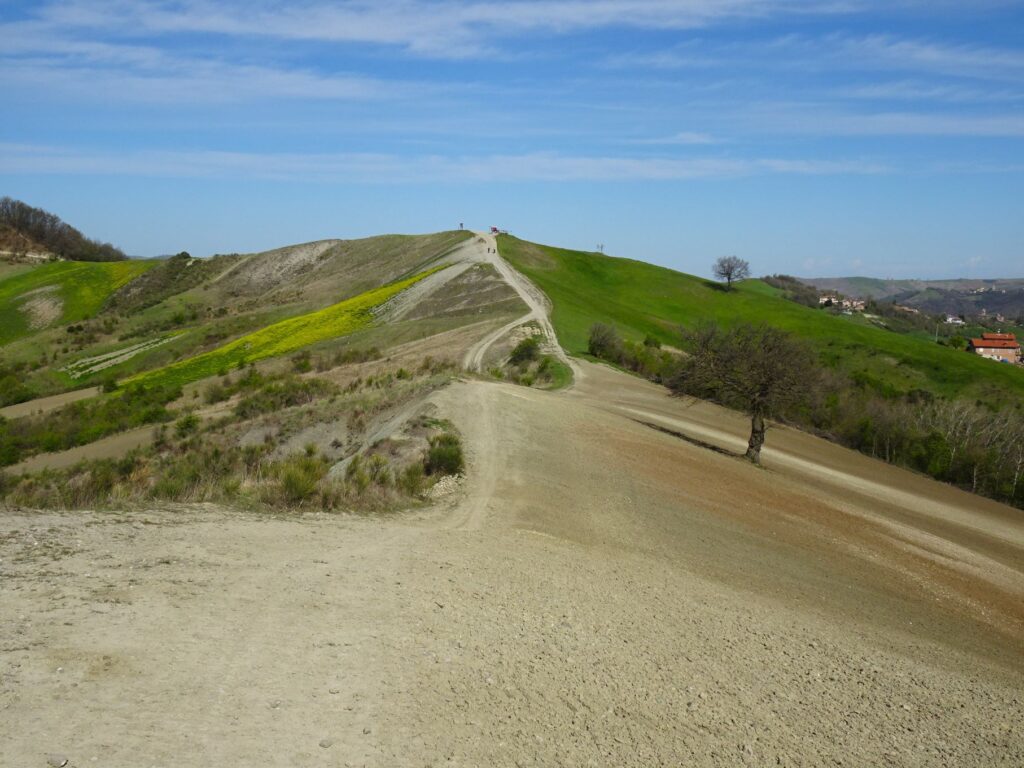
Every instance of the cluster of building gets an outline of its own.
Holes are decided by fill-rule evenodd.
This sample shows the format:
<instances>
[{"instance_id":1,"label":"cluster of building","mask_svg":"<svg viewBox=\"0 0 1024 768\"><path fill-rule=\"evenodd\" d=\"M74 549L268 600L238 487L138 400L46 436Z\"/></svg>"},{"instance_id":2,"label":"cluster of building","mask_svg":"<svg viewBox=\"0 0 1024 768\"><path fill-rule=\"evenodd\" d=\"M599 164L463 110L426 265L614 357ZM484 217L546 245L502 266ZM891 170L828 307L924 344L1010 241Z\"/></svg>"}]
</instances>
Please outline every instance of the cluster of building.
<instances>
[{"instance_id":1,"label":"cluster of building","mask_svg":"<svg viewBox=\"0 0 1024 768\"><path fill-rule=\"evenodd\" d=\"M968 351L988 359L1015 364L1022 364L1021 347L1014 334L1008 333L986 333L982 334L981 338L970 338L968 345Z\"/></svg>"},{"instance_id":2,"label":"cluster of building","mask_svg":"<svg viewBox=\"0 0 1024 768\"><path fill-rule=\"evenodd\" d=\"M823 306L840 308L845 310L861 312L865 310L865 300L844 298L837 295L830 295L828 294L819 296L819 306Z\"/></svg>"}]
</instances>

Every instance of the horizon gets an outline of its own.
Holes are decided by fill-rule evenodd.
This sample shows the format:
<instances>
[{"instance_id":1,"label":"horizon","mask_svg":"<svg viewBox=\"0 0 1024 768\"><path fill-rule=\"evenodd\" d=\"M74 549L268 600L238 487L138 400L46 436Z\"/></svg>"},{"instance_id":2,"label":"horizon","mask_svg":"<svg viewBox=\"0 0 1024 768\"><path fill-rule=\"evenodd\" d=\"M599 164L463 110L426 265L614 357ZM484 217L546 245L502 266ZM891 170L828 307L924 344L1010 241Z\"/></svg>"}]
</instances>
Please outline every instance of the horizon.
<instances>
[{"instance_id":1,"label":"horizon","mask_svg":"<svg viewBox=\"0 0 1024 768\"><path fill-rule=\"evenodd\" d=\"M5 76L0 86L8 114L0 129L0 192L53 212L88 235L138 255L255 252L311 240L495 225L532 241L635 259L706 277L716 257L735 254L749 261L754 273L928 280L1020 277L1024 222L1024 50L1014 32L1024 21L1021 3L991 0L965 8L956 3L849 3L608 0L595 7L573 2L309 2L300 9L280 3L60 1L7 3L0 11Z\"/></svg>"}]
</instances>

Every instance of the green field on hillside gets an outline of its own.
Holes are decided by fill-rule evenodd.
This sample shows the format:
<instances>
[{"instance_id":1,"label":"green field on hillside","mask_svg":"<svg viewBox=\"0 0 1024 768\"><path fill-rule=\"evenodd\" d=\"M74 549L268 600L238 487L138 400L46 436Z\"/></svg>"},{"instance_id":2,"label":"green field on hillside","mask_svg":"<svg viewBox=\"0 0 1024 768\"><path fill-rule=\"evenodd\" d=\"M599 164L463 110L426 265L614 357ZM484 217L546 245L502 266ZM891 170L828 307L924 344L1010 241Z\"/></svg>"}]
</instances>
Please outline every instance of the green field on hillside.
<instances>
[{"instance_id":1,"label":"green field on hillside","mask_svg":"<svg viewBox=\"0 0 1024 768\"><path fill-rule=\"evenodd\" d=\"M373 321L372 310L419 281L445 267L441 266L417 274L405 279L368 291L323 309L285 319L239 338L213 350L131 378L125 383L138 383L180 386L212 376L234 367L266 358L283 355L322 341L347 335L369 326Z\"/></svg>"},{"instance_id":2,"label":"green field on hillside","mask_svg":"<svg viewBox=\"0 0 1024 768\"><path fill-rule=\"evenodd\" d=\"M112 293L156 265L156 261L127 260L112 262L50 262L0 279L0 344L6 344L33 332L29 314L25 310L25 303L34 299L52 300L55 317L51 324L68 324L88 318L97 313Z\"/></svg>"},{"instance_id":3,"label":"green field on hillside","mask_svg":"<svg viewBox=\"0 0 1024 768\"><path fill-rule=\"evenodd\" d=\"M707 319L726 325L742 322L766 323L803 337L819 351L822 361L875 386L905 391L920 387L944 395L966 394L992 401L1006 395L1024 397L1024 370L982 359L919 338L861 324L783 299L777 290L758 280L746 280L729 293L718 283L638 261L538 245L504 235L497 238L501 255L544 290L553 303L552 321L561 343L571 353L586 352L590 326L596 322L612 323L627 339L642 340L647 333L670 345L679 345L679 326L691 327Z\"/></svg>"}]
</instances>

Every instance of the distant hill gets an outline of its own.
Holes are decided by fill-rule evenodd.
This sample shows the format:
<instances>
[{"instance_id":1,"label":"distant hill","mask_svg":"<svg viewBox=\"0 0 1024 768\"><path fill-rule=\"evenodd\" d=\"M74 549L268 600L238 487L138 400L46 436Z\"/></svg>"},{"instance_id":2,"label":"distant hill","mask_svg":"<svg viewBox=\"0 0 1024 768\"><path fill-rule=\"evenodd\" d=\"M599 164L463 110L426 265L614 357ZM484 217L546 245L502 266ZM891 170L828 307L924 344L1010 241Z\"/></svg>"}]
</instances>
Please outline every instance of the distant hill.
<instances>
[{"instance_id":1,"label":"distant hill","mask_svg":"<svg viewBox=\"0 0 1024 768\"><path fill-rule=\"evenodd\" d=\"M639 261L545 246L502 235L497 239L502 256L546 292L553 304L552 321L561 343L572 354L586 353L590 326L595 322L611 323L627 340L640 341L650 335L667 345L679 345L679 326L693 327L702 321L713 320L727 326L737 322L766 323L790 332L810 343L818 352L824 364L892 393L925 390L941 396L987 397L994 393L1014 399L1024 395L1024 371L990 362L934 343L931 339L892 332L854 318L833 315L783 298L783 291L755 278L741 282L735 291L727 293L717 283Z\"/></svg>"},{"instance_id":2,"label":"distant hill","mask_svg":"<svg viewBox=\"0 0 1024 768\"><path fill-rule=\"evenodd\" d=\"M929 313L974 316L1002 314L1010 320L1024 315L1024 278L997 279L911 280L889 280L866 277L841 277L837 278L801 278L805 282L821 290L836 291L850 297L891 301Z\"/></svg>"},{"instance_id":3,"label":"distant hill","mask_svg":"<svg viewBox=\"0 0 1024 768\"><path fill-rule=\"evenodd\" d=\"M109 243L103 243L89 238L54 214L8 197L2 197L0 201L0 256L7 256L19 260L38 260L53 257L76 261L119 261L127 258L122 251Z\"/></svg>"}]
</instances>

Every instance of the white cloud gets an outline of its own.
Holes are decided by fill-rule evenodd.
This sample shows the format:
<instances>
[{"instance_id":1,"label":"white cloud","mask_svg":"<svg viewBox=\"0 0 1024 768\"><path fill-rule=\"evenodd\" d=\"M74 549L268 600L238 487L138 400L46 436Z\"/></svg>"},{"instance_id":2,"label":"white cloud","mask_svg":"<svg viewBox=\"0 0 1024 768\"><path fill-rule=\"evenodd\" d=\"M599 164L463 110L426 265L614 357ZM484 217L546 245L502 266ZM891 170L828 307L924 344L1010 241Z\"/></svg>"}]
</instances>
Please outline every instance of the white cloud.
<instances>
[{"instance_id":1,"label":"white cloud","mask_svg":"<svg viewBox=\"0 0 1024 768\"><path fill-rule=\"evenodd\" d=\"M8 143L0 145L0 173L130 175L134 176L287 179L327 182L392 183L445 181L452 182L489 182L498 177L508 181L663 181L736 177L763 174L827 175L884 173L884 167L859 161L698 158L691 159L576 156L541 152L521 154L465 156L424 155L414 156L361 153L252 153L217 151L171 151L151 150L122 152Z\"/></svg>"}]
</instances>

